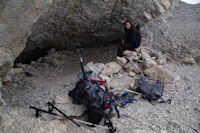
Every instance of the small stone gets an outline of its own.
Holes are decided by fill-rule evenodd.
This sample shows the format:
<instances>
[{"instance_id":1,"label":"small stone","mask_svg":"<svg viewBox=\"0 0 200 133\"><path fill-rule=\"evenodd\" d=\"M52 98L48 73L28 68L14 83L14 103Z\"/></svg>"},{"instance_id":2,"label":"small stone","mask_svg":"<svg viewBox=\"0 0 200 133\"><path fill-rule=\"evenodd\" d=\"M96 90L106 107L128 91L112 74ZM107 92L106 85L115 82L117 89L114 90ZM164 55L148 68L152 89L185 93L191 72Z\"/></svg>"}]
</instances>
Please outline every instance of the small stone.
<instances>
[{"instance_id":1,"label":"small stone","mask_svg":"<svg viewBox=\"0 0 200 133\"><path fill-rule=\"evenodd\" d=\"M35 65L36 63L36 61L31 61L31 65Z\"/></svg>"},{"instance_id":2,"label":"small stone","mask_svg":"<svg viewBox=\"0 0 200 133\"><path fill-rule=\"evenodd\" d=\"M111 75L117 73L119 73L122 68L117 62L112 62L105 64L105 65L101 73L101 74L106 75Z\"/></svg>"},{"instance_id":3,"label":"small stone","mask_svg":"<svg viewBox=\"0 0 200 133\"><path fill-rule=\"evenodd\" d=\"M126 50L123 52L123 55L127 57L132 55L132 51Z\"/></svg>"},{"instance_id":4,"label":"small stone","mask_svg":"<svg viewBox=\"0 0 200 133\"><path fill-rule=\"evenodd\" d=\"M129 71L129 76L134 77L137 75L135 73L131 71L130 73Z\"/></svg>"},{"instance_id":5,"label":"small stone","mask_svg":"<svg viewBox=\"0 0 200 133\"><path fill-rule=\"evenodd\" d=\"M160 65L166 64L166 60L167 60L166 56L162 55L163 56L159 56L156 60L156 62Z\"/></svg>"},{"instance_id":6,"label":"small stone","mask_svg":"<svg viewBox=\"0 0 200 133\"><path fill-rule=\"evenodd\" d=\"M200 56L198 56L194 57L194 58L196 62L196 63L200 63Z\"/></svg>"},{"instance_id":7,"label":"small stone","mask_svg":"<svg viewBox=\"0 0 200 133\"><path fill-rule=\"evenodd\" d=\"M139 57L136 55L137 56L133 55L126 58L130 61L135 61L139 60Z\"/></svg>"},{"instance_id":8,"label":"small stone","mask_svg":"<svg viewBox=\"0 0 200 133\"><path fill-rule=\"evenodd\" d=\"M181 63L192 65L196 63L194 59L195 58L189 57L183 57L185 58L181 59Z\"/></svg>"},{"instance_id":9,"label":"small stone","mask_svg":"<svg viewBox=\"0 0 200 133\"><path fill-rule=\"evenodd\" d=\"M198 111L200 114L200 105L199 107L195 107L194 110Z\"/></svg>"},{"instance_id":10,"label":"small stone","mask_svg":"<svg viewBox=\"0 0 200 133\"><path fill-rule=\"evenodd\" d=\"M173 82L177 82L180 81L180 76L178 75L174 75L174 77Z\"/></svg>"},{"instance_id":11,"label":"small stone","mask_svg":"<svg viewBox=\"0 0 200 133\"><path fill-rule=\"evenodd\" d=\"M154 129L156 129L156 125L152 125L152 129L156 130Z\"/></svg>"},{"instance_id":12,"label":"small stone","mask_svg":"<svg viewBox=\"0 0 200 133\"><path fill-rule=\"evenodd\" d=\"M122 78L124 76L120 73L118 73L119 78Z\"/></svg>"},{"instance_id":13,"label":"small stone","mask_svg":"<svg viewBox=\"0 0 200 133\"><path fill-rule=\"evenodd\" d=\"M134 89L135 85L136 84L132 83L129 85L129 87L131 90Z\"/></svg>"},{"instance_id":14,"label":"small stone","mask_svg":"<svg viewBox=\"0 0 200 133\"><path fill-rule=\"evenodd\" d=\"M169 133L165 130L161 130L161 133Z\"/></svg>"},{"instance_id":15,"label":"small stone","mask_svg":"<svg viewBox=\"0 0 200 133\"><path fill-rule=\"evenodd\" d=\"M140 51L142 58L152 58L150 56L144 48L141 48Z\"/></svg>"}]
</instances>

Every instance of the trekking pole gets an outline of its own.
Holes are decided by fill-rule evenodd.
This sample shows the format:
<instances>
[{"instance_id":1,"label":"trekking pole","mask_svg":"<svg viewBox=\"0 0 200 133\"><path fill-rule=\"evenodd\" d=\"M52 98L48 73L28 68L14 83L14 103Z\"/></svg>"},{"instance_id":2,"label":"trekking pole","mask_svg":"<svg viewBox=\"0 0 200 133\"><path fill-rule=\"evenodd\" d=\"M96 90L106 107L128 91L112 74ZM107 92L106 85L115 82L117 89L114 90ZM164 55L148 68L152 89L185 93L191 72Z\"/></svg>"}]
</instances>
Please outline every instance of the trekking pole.
<instances>
[{"instance_id":1,"label":"trekking pole","mask_svg":"<svg viewBox=\"0 0 200 133\"><path fill-rule=\"evenodd\" d=\"M86 79L84 69L83 64L83 60L80 54L80 63L83 75L84 79Z\"/></svg>"},{"instance_id":2,"label":"trekking pole","mask_svg":"<svg viewBox=\"0 0 200 133\"><path fill-rule=\"evenodd\" d=\"M109 128L104 126L98 125L88 122L76 119L72 119L77 122L78 122L92 126L99 127L100 128L109 129Z\"/></svg>"},{"instance_id":3,"label":"trekking pole","mask_svg":"<svg viewBox=\"0 0 200 133\"><path fill-rule=\"evenodd\" d=\"M135 91L130 90L126 89L123 89L126 91L134 94L141 95L142 95L142 94Z\"/></svg>"},{"instance_id":4,"label":"trekking pole","mask_svg":"<svg viewBox=\"0 0 200 133\"><path fill-rule=\"evenodd\" d=\"M53 108L63 115L63 116L71 121L81 129L85 132L88 133L90 133L75 121L71 118L69 117L57 108L52 104L50 102L46 103L51 106L53 107L51 108Z\"/></svg>"},{"instance_id":5,"label":"trekking pole","mask_svg":"<svg viewBox=\"0 0 200 133\"><path fill-rule=\"evenodd\" d=\"M33 106L28 107L31 109L34 109L36 112L35 116L38 117L39 117L39 112L42 112L54 115L60 117L62 117L63 119L64 116L51 112L41 109L37 108Z\"/></svg>"},{"instance_id":6,"label":"trekking pole","mask_svg":"<svg viewBox=\"0 0 200 133\"><path fill-rule=\"evenodd\" d=\"M57 116L62 118L66 118L62 115L61 115L51 112L37 108L33 106L31 106L28 108L36 110L36 117L39 117L39 112L42 112ZM104 126L98 125L88 122L76 119L73 119L74 121L85 124L92 126L99 127L100 128L109 129L109 128Z\"/></svg>"}]
</instances>

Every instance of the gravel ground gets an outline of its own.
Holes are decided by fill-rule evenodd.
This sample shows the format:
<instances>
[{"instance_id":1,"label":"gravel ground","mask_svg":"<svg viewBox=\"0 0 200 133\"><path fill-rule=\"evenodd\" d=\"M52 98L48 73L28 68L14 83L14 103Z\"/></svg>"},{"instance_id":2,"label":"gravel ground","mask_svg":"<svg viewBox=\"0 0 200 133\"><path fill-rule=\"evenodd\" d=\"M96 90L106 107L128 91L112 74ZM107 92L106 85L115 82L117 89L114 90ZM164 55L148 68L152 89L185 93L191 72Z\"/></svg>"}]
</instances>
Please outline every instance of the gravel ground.
<instances>
[{"instance_id":1,"label":"gravel ground","mask_svg":"<svg viewBox=\"0 0 200 133\"><path fill-rule=\"evenodd\" d=\"M73 89L78 78L77 75L80 71L79 59L79 55L77 51L59 51L51 53L45 57L41 57L41 61L34 62L30 65L21 65L28 74L20 74L16 81L11 84L6 85L5 87L1 89L2 96L7 105L0 107L0 115L1 113L0 121L3 126L0 126L0 132L7 133L37 133L41 132L48 133L60 133L61 130L71 132L82 132L69 121L61 121L52 119L48 120L44 117L35 119L33 112L28 109L29 105L34 105L40 107L45 107L46 102L53 99L58 95L67 95L69 90ZM162 67L175 75L176 79L165 85L164 99L172 98L172 104L157 104L153 105L137 96L138 100L134 103L130 104L125 108L120 108L120 112L123 117L119 119L115 117L111 119L118 130L117 132L144 133L194 133L200 133L200 75L200 68L199 64L191 65L185 65L181 64L177 61L171 61ZM175 11L175 15L169 22L171 33L173 35L185 44L199 44L199 36L200 28L198 28L200 23L199 6L195 6L194 8L182 3ZM116 46L112 45L111 46L96 48L81 49L81 53L86 63L91 61L96 62L101 62L105 63L114 60L116 55ZM85 127L92 132L105 132L105 130L97 128Z\"/></svg>"}]
</instances>

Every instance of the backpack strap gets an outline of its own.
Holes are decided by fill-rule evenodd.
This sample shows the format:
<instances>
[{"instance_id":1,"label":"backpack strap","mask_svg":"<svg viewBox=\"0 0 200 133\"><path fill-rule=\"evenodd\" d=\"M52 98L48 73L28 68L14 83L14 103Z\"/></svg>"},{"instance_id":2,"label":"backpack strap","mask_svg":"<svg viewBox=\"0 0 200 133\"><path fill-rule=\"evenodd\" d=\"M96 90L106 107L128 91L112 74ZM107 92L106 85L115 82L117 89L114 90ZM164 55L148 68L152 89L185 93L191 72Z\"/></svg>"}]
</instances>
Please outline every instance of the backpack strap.
<instances>
[{"instance_id":1,"label":"backpack strap","mask_svg":"<svg viewBox=\"0 0 200 133\"><path fill-rule=\"evenodd\" d=\"M165 100L161 97L160 97L162 101L159 102L162 103L166 103L171 104L171 99Z\"/></svg>"},{"instance_id":2,"label":"backpack strap","mask_svg":"<svg viewBox=\"0 0 200 133\"><path fill-rule=\"evenodd\" d=\"M105 115L105 118L104 125L107 125L109 129L109 132L111 133L115 133L116 129L116 128L113 127L113 124L107 115ZM108 121L108 122L105 121L109 120Z\"/></svg>"},{"instance_id":3,"label":"backpack strap","mask_svg":"<svg viewBox=\"0 0 200 133\"><path fill-rule=\"evenodd\" d=\"M117 105L113 99L109 104L110 105L110 109L108 113L108 115L110 115L113 109L114 108L117 113L117 117L120 118L119 109L118 111Z\"/></svg>"}]
</instances>

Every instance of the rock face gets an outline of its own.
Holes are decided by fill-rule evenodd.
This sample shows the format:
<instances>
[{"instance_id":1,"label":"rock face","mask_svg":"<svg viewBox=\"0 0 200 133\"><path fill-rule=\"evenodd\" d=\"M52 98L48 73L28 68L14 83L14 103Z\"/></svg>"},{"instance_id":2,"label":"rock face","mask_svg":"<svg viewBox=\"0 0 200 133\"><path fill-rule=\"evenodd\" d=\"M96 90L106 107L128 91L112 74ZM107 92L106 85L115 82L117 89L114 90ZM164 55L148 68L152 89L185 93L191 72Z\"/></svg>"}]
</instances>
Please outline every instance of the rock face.
<instances>
[{"instance_id":1,"label":"rock face","mask_svg":"<svg viewBox=\"0 0 200 133\"><path fill-rule=\"evenodd\" d=\"M144 25L151 20L156 18L162 14L175 7L177 0L169 0L143 1L137 0L133 1L127 0L101 0L97 1L87 0L72 0L68 1L64 0L58 0L45 14L41 16L39 20L32 26L32 33L29 37L27 45L19 60L30 53L30 51L45 49L50 49L48 48L54 47L58 49L65 49L83 46L96 46L104 44L109 44L115 42L119 42L121 39L123 27L123 22L128 19L132 21L134 25L138 24Z\"/></svg>"},{"instance_id":2,"label":"rock face","mask_svg":"<svg viewBox=\"0 0 200 133\"><path fill-rule=\"evenodd\" d=\"M0 3L0 60L0 75L4 77L4 76L13 66L14 59L22 52L26 44L27 38L30 34L31 32L31 28L32 24L38 20L38 19L50 6L53 3L52 0L34 0L36 1L28 0L22 0L18 1L12 0L1 0Z\"/></svg>"}]
</instances>

